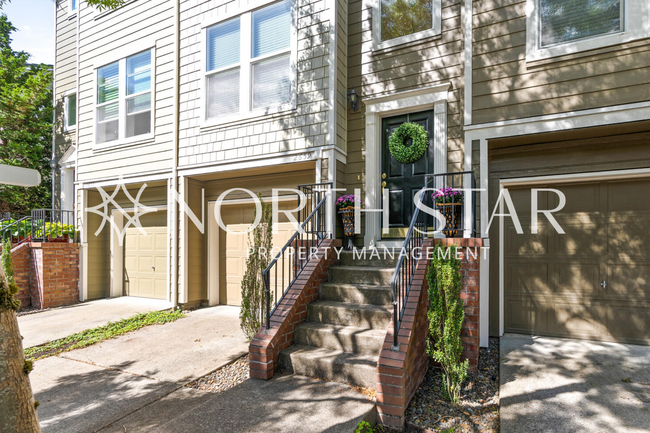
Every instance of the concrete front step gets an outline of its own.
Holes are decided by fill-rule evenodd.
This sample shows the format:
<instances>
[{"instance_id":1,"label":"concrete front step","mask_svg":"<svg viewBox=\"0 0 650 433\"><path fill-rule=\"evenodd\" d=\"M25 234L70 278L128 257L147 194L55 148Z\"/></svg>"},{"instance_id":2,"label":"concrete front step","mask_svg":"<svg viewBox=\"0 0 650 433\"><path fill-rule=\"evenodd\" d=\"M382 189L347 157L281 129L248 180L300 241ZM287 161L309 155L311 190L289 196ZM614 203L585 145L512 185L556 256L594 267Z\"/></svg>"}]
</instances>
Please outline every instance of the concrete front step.
<instances>
[{"instance_id":1,"label":"concrete front step","mask_svg":"<svg viewBox=\"0 0 650 433\"><path fill-rule=\"evenodd\" d=\"M351 326L364 328L379 329L385 330L390 322L392 311L385 307L363 304L345 303L330 301L318 301L308 305L308 321L313 322L319 322L345 326Z\"/></svg>"},{"instance_id":2,"label":"concrete front step","mask_svg":"<svg viewBox=\"0 0 650 433\"><path fill-rule=\"evenodd\" d=\"M319 299L325 301L347 302L350 303L369 304L381 306L389 306L392 301L392 294L390 286L384 286L357 284L331 283L322 283L319 289Z\"/></svg>"},{"instance_id":3,"label":"concrete front step","mask_svg":"<svg viewBox=\"0 0 650 433\"><path fill-rule=\"evenodd\" d=\"M328 349L334 351L341 351L363 355L369 355L378 356L381 350L386 334L386 330L363 328L320 323L316 322L308 322L298 326L295 330L295 344L305 345Z\"/></svg>"},{"instance_id":4,"label":"concrete front step","mask_svg":"<svg viewBox=\"0 0 650 433\"><path fill-rule=\"evenodd\" d=\"M394 272L394 268L387 268L364 266L335 266L330 268L329 273L329 282L335 283L356 284L377 285L390 286L392 277Z\"/></svg>"},{"instance_id":5,"label":"concrete front step","mask_svg":"<svg viewBox=\"0 0 650 433\"><path fill-rule=\"evenodd\" d=\"M280 353L279 363L281 368L286 372L335 381L363 387L376 388L378 356L362 355L322 348L295 344L286 350Z\"/></svg>"},{"instance_id":6,"label":"concrete front step","mask_svg":"<svg viewBox=\"0 0 650 433\"><path fill-rule=\"evenodd\" d=\"M392 253L394 258L391 258L391 250L378 249L374 255L372 250L365 250L365 255L363 250L351 251L342 251L339 256L339 265L344 266L374 267L385 268L390 268L394 269L396 267L400 252L396 250Z\"/></svg>"}]
</instances>

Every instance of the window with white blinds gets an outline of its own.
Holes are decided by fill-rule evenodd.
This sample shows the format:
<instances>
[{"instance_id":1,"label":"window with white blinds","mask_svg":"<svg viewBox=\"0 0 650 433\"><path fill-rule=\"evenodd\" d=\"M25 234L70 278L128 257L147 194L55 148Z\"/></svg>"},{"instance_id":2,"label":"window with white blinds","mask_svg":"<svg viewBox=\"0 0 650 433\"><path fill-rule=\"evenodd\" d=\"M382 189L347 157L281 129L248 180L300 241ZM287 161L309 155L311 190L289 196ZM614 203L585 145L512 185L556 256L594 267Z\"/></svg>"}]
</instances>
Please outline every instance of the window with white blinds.
<instances>
[{"instance_id":1,"label":"window with white blinds","mask_svg":"<svg viewBox=\"0 0 650 433\"><path fill-rule=\"evenodd\" d=\"M152 50L147 50L97 69L95 142L101 144L145 136L152 133Z\"/></svg>"},{"instance_id":2,"label":"window with white blinds","mask_svg":"<svg viewBox=\"0 0 650 433\"><path fill-rule=\"evenodd\" d=\"M650 0L526 0L526 62L569 56L581 56L580 53L648 38L650 34Z\"/></svg>"},{"instance_id":3,"label":"window with white blinds","mask_svg":"<svg viewBox=\"0 0 650 433\"><path fill-rule=\"evenodd\" d=\"M623 28L623 0L540 0L540 23L541 29L540 42L542 47L611 33L621 32Z\"/></svg>"},{"instance_id":4,"label":"window with white blinds","mask_svg":"<svg viewBox=\"0 0 650 433\"><path fill-rule=\"evenodd\" d=\"M293 30L290 0L283 0L206 28L206 75L205 79L206 119L222 118L267 112L271 109L288 107L293 99L294 87L292 77L292 38Z\"/></svg>"}]
</instances>

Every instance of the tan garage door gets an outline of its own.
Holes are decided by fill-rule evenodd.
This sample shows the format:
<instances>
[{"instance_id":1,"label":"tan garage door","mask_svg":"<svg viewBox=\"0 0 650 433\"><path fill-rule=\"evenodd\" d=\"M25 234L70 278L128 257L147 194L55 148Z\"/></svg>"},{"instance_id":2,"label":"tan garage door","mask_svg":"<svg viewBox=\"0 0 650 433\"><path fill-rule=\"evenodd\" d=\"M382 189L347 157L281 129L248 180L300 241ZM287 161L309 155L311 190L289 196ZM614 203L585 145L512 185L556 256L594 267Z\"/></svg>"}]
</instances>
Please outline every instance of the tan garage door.
<instances>
[{"instance_id":1,"label":"tan garage door","mask_svg":"<svg viewBox=\"0 0 650 433\"><path fill-rule=\"evenodd\" d=\"M524 235L518 235L510 219L506 219L504 234L504 275L505 331L645 344L650 344L650 199L650 180L638 179L535 186L556 188L565 193L568 202L563 210L555 214L566 234L560 236L542 215L538 234L532 236L530 228L530 214L531 188L509 188L524 230ZM557 196L552 193L539 193L539 209L551 209L557 206Z\"/></svg>"},{"instance_id":2,"label":"tan garage door","mask_svg":"<svg viewBox=\"0 0 650 433\"><path fill-rule=\"evenodd\" d=\"M166 285L166 274L167 228L159 226L144 227L148 235L144 235L136 228L129 227L126 232L124 245L125 259L124 267L125 271L124 291L126 295L140 297L163 299L167 298Z\"/></svg>"},{"instance_id":3,"label":"tan garage door","mask_svg":"<svg viewBox=\"0 0 650 433\"><path fill-rule=\"evenodd\" d=\"M220 230L219 248L220 290L220 304L241 305L241 282L245 271L248 243L248 234L235 234ZM254 215L254 205L228 205L222 207L221 211L223 222L228 229L235 232L243 232L249 228ZM283 247L295 231L292 224L285 222L281 219L279 225L279 232L273 236L273 246L279 248ZM282 202L279 209L292 209L296 207L296 202Z\"/></svg>"}]
</instances>

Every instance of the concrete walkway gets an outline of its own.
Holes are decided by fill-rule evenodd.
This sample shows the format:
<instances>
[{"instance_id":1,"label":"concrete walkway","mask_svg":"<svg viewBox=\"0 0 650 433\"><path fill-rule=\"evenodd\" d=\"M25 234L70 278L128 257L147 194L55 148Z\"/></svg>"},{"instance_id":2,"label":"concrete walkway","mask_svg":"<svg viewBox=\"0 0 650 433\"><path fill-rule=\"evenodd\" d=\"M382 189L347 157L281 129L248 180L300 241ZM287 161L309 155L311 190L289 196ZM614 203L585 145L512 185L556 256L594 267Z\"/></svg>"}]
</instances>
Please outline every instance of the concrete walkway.
<instances>
[{"instance_id":1,"label":"concrete walkway","mask_svg":"<svg viewBox=\"0 0 650 433\"><path fill-rule=\"evenodd\" d=\"M506 334L500 341L501 364L500 369L501 433L571 432L619 432L634 433L648 432L650 424L650 347L554 338Z\"/></svg>"},{"instance_id":2,"label":"concrete walkway","mask_svg":"<svg viewBox=\"0 0 650 433\"><path fill-rule=\"evenodd\" d=\"M254 432L277 433L304 432L353 433L359 421L364 419L374 425L375 405L368 397L345 385L333 382L325 382L294 375L285 375L266 381L250 379L222 393L214 394L183 388L102 430L107 433L139 432L180 433L213 432L218 433Z\"/></svg>"},{"instance_id":3,"label":"concrete walkway","mask_svg":"<svg viewBox=\"0 0 650 433\"><path fill-rule=\"evenodd\" d=\"M247 353L248 345L239 327L239 307L220 306L188 312L185 318L163 325L147 327L112 340L108 340L93 346L37 361L30 378L35 397L40 403L38 414L43 432L94 432L177 390L187 383L212 371Z\"/></svg>"},{"instance_id":4,"label":"concrete walkway","mask_svg":"<svg viewBox=\"0 0 650 433\"><path fill-rule=\"evenodd\" d=\"M161 310L172 306L168 302L161 300L131 297L121 297L97 300L30 314L18 316L19 327L22 335L24 348L36 346L54 340L59 339L84 330L104 325L110 321L115 321L132 316L138 313Z\"/></svg>"}]
</instances>

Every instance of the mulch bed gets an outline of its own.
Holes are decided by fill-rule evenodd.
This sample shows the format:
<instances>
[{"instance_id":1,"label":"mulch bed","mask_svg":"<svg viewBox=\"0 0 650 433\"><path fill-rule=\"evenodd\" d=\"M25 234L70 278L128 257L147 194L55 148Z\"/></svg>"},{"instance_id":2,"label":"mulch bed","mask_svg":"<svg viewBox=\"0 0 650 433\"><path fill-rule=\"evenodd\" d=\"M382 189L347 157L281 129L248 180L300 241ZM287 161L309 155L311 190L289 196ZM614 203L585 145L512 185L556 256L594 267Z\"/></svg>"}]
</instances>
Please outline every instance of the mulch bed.
<instances>
[{"instance_id":1,"label":"mulch bed","mask_svg":"<svg viewBox=\"0 0 650 433\"><path fill-rule=\"evenodd\" d=\"M443 399L441 390L442 382L442 369L435 367L430 367L425 378L409 406L406 415L406 426L403 431L408 433L451 432L455 433L478 432L499 432L499 338L489 338L489 348L480 348L478 374L470 373L463 387L460 404L453 404ZM392 430L384 428L384 432L391 433Z\"/></svg>"},{"instance_id":2,"label":"mulch bed","mask_svg":"<svg viewBox=\"0 0 650 433\"><path fill-rule=\"evenodd\" d=\"M213 392L217 393L225 391L241 383L250 377L249 370L248 355L246 355L217 370L186 385L186 387L198 389L209 392Z\"/></svg>"}]
</instances>

